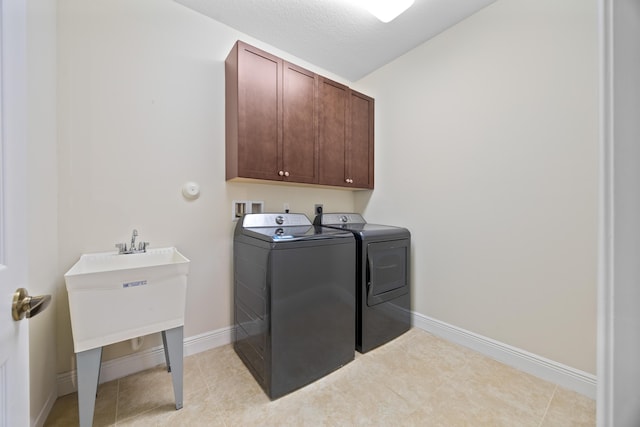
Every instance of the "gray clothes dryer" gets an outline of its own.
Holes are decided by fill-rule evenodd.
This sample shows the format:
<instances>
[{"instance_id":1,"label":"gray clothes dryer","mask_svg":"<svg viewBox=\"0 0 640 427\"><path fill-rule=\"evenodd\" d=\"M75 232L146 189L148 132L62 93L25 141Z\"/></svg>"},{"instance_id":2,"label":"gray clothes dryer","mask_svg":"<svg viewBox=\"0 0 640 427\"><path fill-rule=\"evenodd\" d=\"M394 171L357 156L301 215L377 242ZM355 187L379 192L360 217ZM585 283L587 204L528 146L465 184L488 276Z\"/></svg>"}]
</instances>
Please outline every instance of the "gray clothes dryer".
<instances>
[{"instance_id":1,"label":"gray clothes dryer","mask_svg":"<svg viewBox=\"0 0 640 427\"><path fill-rule=\"evenodd\" d=\"M356 213L325 213L315 216L314 224L335 229L352 232L356 239L356 277L355 281L356 303L356 348L359 352L364 353L390 341L407 331L411 328L410 256L411 235L407 228L367 223L361 215Z\"/></svg>"},{"instance_id":2,"label":"gray clothes dryer","mask_svg":"<svg viewBox=\"0 0 640 427\"><path fill-rule=\"evenodd\" d=\"M355 279L355 242L352 232L313 226L304 214L278 214L247 214L238 221L234 236L234 304L235 330L234 349L269 397L275 399L316 380L346 364L355 358L355 291L352 284Z\"/></svg>"}]
</instances>

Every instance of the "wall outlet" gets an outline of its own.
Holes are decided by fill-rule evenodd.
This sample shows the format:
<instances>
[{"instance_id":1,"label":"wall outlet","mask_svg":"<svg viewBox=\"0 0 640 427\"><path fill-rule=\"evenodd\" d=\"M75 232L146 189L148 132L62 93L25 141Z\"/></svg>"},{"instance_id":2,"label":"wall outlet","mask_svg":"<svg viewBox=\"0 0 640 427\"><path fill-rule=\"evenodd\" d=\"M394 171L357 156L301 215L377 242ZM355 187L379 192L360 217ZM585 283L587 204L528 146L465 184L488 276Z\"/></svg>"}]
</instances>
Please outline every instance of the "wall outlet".
<instances>
[{"instance_id":1,"label":"wall outlet","mask_svg":"<svg viewBox=\"0 0 640 427\"><path fill-rule=\"evenodd\" d=\"M235 220L242 217L246 212L246 202L244 201L234 201L232 207L232 213L233 217L231 217Z\"/></svg>"},{"instance_id":2,"label":"wall outlet","mask_svg":"<svg viewBox=\"0 0 640 427\"><path fill-rule=\"evenodd\" d=\"M251 213L263 213L264 209L263 210L264 202L262 201L251 201Z\"/></svg>"}]
</instances>

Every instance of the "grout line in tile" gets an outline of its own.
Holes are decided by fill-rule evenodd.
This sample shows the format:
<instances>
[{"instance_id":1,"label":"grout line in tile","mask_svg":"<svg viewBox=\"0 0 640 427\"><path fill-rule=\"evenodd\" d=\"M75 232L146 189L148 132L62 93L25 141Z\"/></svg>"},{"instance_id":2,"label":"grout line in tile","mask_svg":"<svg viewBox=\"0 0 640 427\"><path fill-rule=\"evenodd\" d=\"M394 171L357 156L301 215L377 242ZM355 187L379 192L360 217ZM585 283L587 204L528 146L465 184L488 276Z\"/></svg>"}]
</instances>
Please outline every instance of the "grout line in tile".
<instances>
[{"instance_id":1,"label":"grout line in tile","mask_svg":"<svg viewBox=\"0 0 640 427\"><path fill-rule=\"evenodd\" d=\"M548 402L543 415L538 426L538 427L542 427L544 423L549 409L557 390L558 390L558 385L555 385L554 389Z\"/></svg>"},{"instance_id":2,"label":"grout line in tile","mask_svg":"<svg viewBox=\"0 0 640 427\"><path fill-rule=\"evenodd\" d=\"M196 361L196 365L197 365L200 376L205 379L204 381L207 391L208 394L211 395L211 389L210 380L205 376L205 372L202 366L201 358L197 358Z\"/></svg>"},{"instance_id":3,"label":"grout line in tile","mask_svg":"<svg viewBox=\"0 0 640 427\"><path fill-rule=\"evenodd\" d=\"M123 420L118 420L123 422L125 421L129 421L142 416L153 411L159 407L154 407L149 409L148 409L141 412L138 412L122 419ZM117 420L116 425L120 424Z\"/></svg>"},{"instance_id":4,"label":"grout line in tile","mask_svg":"<svg viewBox=\"0 0 640 427\"><path fill-rule=\"evenodd\" d=\"M116 394L116 399L115 418L114 425L117 425L118 421L118 414L120 387L120 379L117 379Z\"/></svg>"}]
</instances>

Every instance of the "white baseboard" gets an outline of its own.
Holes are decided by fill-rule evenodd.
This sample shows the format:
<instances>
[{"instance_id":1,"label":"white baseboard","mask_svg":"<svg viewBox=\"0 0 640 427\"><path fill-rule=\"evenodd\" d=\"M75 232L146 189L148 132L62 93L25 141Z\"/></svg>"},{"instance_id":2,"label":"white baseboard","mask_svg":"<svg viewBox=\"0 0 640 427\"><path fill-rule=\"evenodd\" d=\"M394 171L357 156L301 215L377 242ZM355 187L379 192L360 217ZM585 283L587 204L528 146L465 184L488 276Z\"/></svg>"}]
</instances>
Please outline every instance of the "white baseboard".
<instances>
[{"instance_id":1,"label":"white baseboard","mask_svg":"<svg viewBox=\"0 0 640 427\"><path fill-rule=\"evenodd\" d=\"M413 312L412 317L414 326L454 343L464 346L515 368L579 393L595 400L597 389L595 376L559 363L497 341L432 318ZM101 365L100 383L111 381L165 363L163 347L159 346L105 362ZM184 355L188 356L227 344L232 343L233 326L186 338L184 344ZM57 375L58 395L62 396L77 391L76 370Z\"/></svg>"},{"instance_id":2,"label":"white baseboard","mask_svg":"<svg viewBox=\"0 0 640 427\"><path fill-rule=\"evenodd\" d=\"M446 323L418 313L413 312L413 326L431 333L446 340L466 347L520 370L591 398L595 400L597 392L596 376L591 374L542 357Z\"/></svg>"},{"instance_id":3,"label":"white baseboard","mask_svg":"<svg viewBox=\"0 0 640 427\"><path fill-rule=\"evenodd\" d=\"M44 426L44 424L53 407L58 396L54 393L50 393L45 403L41 409L36 419L30 422L31 427L40 427Z\"/></svg>"},{"instance_id":4,"label":"white baseboard","mask_svg":"<svg viewBox=\"0 0 640 427\"><path fill-rule=\"evenodd\" d=\"M159 365L165 363L164 351L162 345L149 349L111 360L102 363L101 368L99 382L102 383L107 382L133 374ZM188 356L227 344L232 343L232 338L233 326L186 338L184 341L184 356ZM77 391L76 369L58 375L57 380L57 384L58 396L69 394Z\"/></svg>"}]
</instances>

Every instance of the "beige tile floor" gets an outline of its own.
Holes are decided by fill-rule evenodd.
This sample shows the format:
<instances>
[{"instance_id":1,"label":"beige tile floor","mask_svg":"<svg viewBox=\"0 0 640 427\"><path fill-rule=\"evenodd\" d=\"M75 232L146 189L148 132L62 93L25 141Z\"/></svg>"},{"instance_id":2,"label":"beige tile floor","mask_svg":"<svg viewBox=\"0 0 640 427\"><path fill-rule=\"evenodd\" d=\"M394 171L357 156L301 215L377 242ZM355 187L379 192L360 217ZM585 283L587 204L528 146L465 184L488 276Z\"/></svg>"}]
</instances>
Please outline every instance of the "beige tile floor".
<instances>
[{"instance_id":1,"label":"beige tile floor","mask_svg":"<svg viewBox=\"0 0 640 427\"><path fill-rule=\"evenodd\" d=\"M270 401L235 354L230 344L184 358L184 409L175 411L171 377L162 366L100 385L96 402L94 426L400 426L523 426L544 427L595 426L595 401L509 367L470 350L450 343L418 329L413 329L401 337L364 355L357 354L354 361L314 383L275 401ZM73 426L78 424L76 393L57 400L44 426Z\"/></svg>"}]
</instances>

